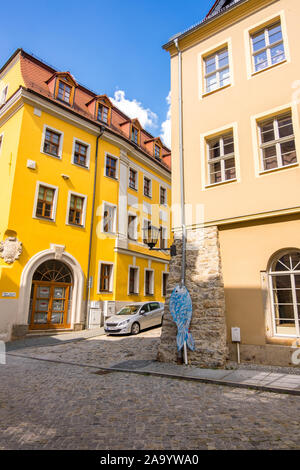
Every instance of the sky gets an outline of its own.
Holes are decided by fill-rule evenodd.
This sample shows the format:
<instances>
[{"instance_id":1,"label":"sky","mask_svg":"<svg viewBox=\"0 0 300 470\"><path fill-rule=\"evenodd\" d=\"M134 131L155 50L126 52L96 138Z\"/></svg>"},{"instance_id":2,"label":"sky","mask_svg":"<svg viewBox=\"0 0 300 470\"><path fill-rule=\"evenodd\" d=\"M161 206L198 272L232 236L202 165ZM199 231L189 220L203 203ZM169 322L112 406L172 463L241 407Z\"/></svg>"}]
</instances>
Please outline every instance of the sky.
<instances>
[{"instance_id":1,"label":"sky","mask_svg":"<svg viewBox=\"0 0 300 470\"><path fill-rule=\"evenodd\" d=\"M170 147L170 61L169 54L161 48L172 36L201 21L213 4L215 0L132 0L128 2L120 0L53 0L49 1L25 0L14 0L3 5L4 13L1 24L0 65L1 67L15 50L19 47L41 59L58 70L71 72L76 81L98 94L107 94L116 105L131 118L138 118L142 126L155 136L161 136L166 145Z\"/></svg>"}]
</instances>

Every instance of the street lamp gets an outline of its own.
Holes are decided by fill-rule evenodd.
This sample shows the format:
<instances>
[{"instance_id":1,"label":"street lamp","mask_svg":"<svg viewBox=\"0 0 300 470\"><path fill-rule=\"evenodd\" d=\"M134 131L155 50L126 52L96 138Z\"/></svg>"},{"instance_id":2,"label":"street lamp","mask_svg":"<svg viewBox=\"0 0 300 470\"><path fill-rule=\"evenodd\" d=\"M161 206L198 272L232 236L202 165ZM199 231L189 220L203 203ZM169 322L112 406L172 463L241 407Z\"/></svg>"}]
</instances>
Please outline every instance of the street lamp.
<instances>
[{"instance_id":1,"label":"street lamp","mask_svg":"<svg viewBox=\"0 0 300 470\"><path fill-rule=\"evenodd\" d=\"M162 227L158 228L149 224L148 226L142 229L143 233L143 237L144 243L148 246L151 251L170 251L171 256L175 256L176 254L176 248L175 244L172 244L170 248L154 248L158 241L160 234L162 231Z\"/></svg>"}]
</instances>

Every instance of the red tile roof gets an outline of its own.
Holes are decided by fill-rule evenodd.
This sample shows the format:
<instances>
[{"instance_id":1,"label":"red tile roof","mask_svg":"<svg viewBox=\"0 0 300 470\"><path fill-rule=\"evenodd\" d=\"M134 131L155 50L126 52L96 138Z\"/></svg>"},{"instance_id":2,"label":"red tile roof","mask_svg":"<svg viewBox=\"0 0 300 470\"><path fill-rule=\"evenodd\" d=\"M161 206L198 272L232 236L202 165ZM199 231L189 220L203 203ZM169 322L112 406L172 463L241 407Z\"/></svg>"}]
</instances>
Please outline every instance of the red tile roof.
<instances>
[{"instance_id":1,"label":"red tile roof","mask_svg":"<svg viewBox=\"0 0 300 470\"><path fill-rule=\"evenodd\" d=\"M21 69L26 88L39 94L56 103L58 103L53 94L50 90L47 82L53 75L59 72L38 59L22 50L20 50L20 59ZM81 85L78 85L75 91L74 102L71 109L82 117L100 124L92 113L88 110L87 105L94 98L100 96ZM105 125L106 128L121 136L133 145L137 146L131 142L129 134L122 130L125 127L121 125L127 122L134 122L135 120L131 119L116 107L114 105L111 109L111 121L109 125ZM162 150L162 159L159 163L154 155L149 152L144 144L144 142L150 139L154 139L154 137L144 129L141 129L141 145L137 147L141 150L157 164L169 170L171 169L170 149L163 145ZM59 101L59 105L64 107L70 111L70 106Z\"/></svg>"}]
</instances>

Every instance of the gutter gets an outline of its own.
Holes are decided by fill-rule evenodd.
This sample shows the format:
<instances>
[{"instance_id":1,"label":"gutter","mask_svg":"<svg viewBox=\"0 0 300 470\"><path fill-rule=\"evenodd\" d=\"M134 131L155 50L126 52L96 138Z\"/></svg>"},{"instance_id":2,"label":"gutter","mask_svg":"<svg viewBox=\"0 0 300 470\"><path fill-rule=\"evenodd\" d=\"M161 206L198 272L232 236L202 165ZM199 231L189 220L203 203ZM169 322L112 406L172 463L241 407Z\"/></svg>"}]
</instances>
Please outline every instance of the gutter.
<instances>
[{"instance_id":1,"label":"gutter","mask_svg":"<svg viewBox=\"0 0 300 470\"><path fill-rule=\"evenodd\" d=\"M222 9L217 13L208 17L206 17L201 21L195 25L182 32L179 33L172 37L171 38L167 43L162 46L163 49L167 50L174 44L176 40L181 39L182 39L192 33L204 26L212 22L217 18L238 7L242 4L247 2L250 0L238 0L237 2L231 5L230 5L224 9Z\"/></svg>"},{"instance_id":2,"label":"gutter","mask_svg":"<svg viewBox=\"0 0 300 470\"><path fill-rule=\"evenodd\" d=\"M182 117L183 113L182 100L182 53L179 48L178 41L177 37L174 41L174 44L178 52L178 85L179 93L178 97L179 101L179 143L180 165L180 183L181 217L182 241L182 252L181 275L181 283L182 287L185 286L186 264L186 231L185 202L184 179L184 166L183 143L183 132Z\"/></svg>"},{"instance_id":3,"label":"gutter","mask_svg":"<svg viewBox=\"0 0 300 470\"><path fill-rule=\"evenodd\" d=\"M89 314L90 292L90 272L91 260L92 242L93 238L94 218L95 207L96 191L97 180L98 158L98 147L99 141L101 137L106 129L105 126L100 126L100 132L96 139L95 162L94 180L93 187L93 192L92 207L91 216L90 233L89 240L88 263L87 271L86 290L85 313L85 328L88 329Z\"/></svg>"}]
</instances>

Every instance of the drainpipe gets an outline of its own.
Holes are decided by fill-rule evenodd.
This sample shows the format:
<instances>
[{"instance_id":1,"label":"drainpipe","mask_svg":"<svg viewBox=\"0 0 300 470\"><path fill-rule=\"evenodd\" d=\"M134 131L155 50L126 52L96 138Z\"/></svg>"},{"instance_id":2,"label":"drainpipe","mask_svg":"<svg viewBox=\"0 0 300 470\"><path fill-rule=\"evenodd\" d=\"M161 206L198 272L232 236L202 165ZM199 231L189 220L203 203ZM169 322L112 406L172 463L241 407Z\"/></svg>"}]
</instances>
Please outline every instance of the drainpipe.
<instances>
[{"instance_id":1,"label":"drainpipe","mask_svg":"<svg viewBox=\"0 0 300 470\"><path fill-rule=\"evenodd\" d=\"M183 137L182 114L182 54L179 48L178 43L177 37L174 41L174 44L178 52L178 83L179 93L178 97L179 101L179 142L180 164L180 183L181 205L181 217L182 239L182 253L181 276L181 285L185 287L185 276L186 254L186 236L185 213L185 206L184 183L184 175L183 152Z\"/></svg>"},{"instance_id":2,"label":"drainpipe","mask_svg":"<svg viewBox=\"0 0 300 470\"><path fill-rule=\"evenodd\" d=\"M185 207L184 177L184 169L183 146L183 130L182 119L183 115L182 96L182 54L178 44L178 40L177 37L174 41L174 44L178 52L178 87L179 91L178 95L179 103L179 142L180 164L180 183L181 205L181 218L182 240L182 251L181 274L181 286L184 287L185 285L186 269L186 230ZM187 354L187 346L184 342L184 362L187 366L188 363Z\"/></svg>"},{"instance_id":3,"label":"drainpipe","mask_svg":"<svg viewBox=\"0 0 300 470\"><path fill-rule=\"evenodd\" d=\"M97 180L98 158L98 145L99 141L105 130L105 126L100 126L100 132L96 139L95 162L94 180L93 187L93 191L92 208L91 215L90 234L89 241L88 262L87 273L86 294L85 317L85 327L88 327L89 316L89 312L88 307L89 309L90 293L90 279L89 281L90 275L91 255L93 235L94 220L95 204L96 192Z\"/></svg>"}]
</instances>

